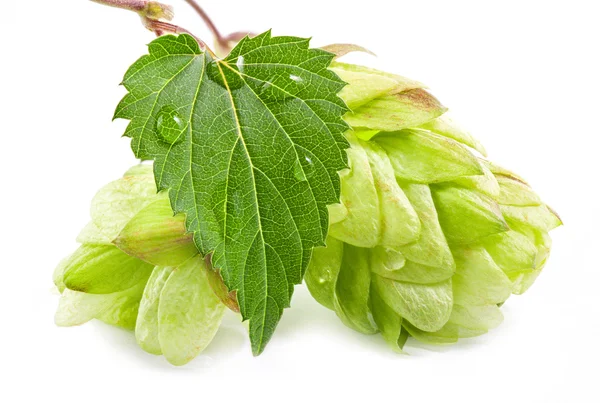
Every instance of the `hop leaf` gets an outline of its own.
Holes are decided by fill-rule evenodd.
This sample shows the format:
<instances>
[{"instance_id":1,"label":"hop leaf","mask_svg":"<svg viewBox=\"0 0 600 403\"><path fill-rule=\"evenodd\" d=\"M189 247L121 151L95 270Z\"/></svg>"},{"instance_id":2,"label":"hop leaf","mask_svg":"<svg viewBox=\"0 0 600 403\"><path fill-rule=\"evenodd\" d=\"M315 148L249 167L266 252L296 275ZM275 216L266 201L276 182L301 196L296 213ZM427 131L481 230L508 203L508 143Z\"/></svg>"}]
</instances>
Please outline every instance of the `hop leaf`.
<instances>
[{"instance_id":1,"label":"hop leaf","mask_svg":"<svg viewBox=\"0 0 600 403\"><path fill-rule=\"evenodd\" d=\"M346 141L342 134L348 128L341 116L348 110L337 94L345 85L328 67L333 57L329 52L308 48L308 40L291 37L273 37L267 32L254 38L244 38L225 59L219 60L202 51L190 35L160 37L149 45L150 52L132 65L122 82L129 91L118 107L114 117L131 120L125 134L132 138L132 148L138 158L155 160L154 171L158 189L167 190L175 213L186 213L186 229L193 234L196 246L203 255L212 253L212 265L219 270L230 291L236 291L243 319L250 319L250 336L253 352L260 355L273 332L285 307L289 306L294 284L300 283L313 248L324 244L328 226L327 205L339 202L339 170L346 167Z\"/></svg>"}]
</instances>

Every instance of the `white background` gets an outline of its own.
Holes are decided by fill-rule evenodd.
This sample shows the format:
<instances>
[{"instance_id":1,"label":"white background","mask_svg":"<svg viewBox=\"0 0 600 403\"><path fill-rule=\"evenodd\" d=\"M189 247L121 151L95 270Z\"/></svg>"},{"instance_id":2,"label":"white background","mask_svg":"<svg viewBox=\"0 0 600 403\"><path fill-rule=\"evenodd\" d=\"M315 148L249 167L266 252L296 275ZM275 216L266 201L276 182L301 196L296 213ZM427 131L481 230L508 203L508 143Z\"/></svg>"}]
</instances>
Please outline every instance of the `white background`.
<instances>
[{"instance_id":1,"label":"white background","mask_svg":"<svg viewBox=\"0 0 600 403\"><path fill-rule=\"evenodd\" d=\"M361 43L379 55L378 59L363 56L351 58L426 82L434 93L485 145L492 159L526 177L538 193L560 213L566 225L553 232L554 248L549 264L532 289L524 296L511 298L504 307L505 323L488 335L444 348L427 348L408 342L409 357L392 354L379 336L363 336L344 327L333 314L312 300L304 287L300 287L264 355L253 359L244 329L232 314L227 316L213 343L202 355L186 367L176 368L138 348L132 334L95 322L76 328L56 328L52 320L58 297L52 289L51 274L56 263L75 248L74 237L88 219L88 205L97 188L118 177L135 161L122 134L126 122L111 122L112 112L125 90L118 85L127 67L142 54L153 35L143 29L135 15L82 0L12 0L2 3L0 62L1 273L0 366L3 370L0 400L4 402L38 401L99 402L332 401L558 402L597 402L600 327L598 182L600 152L599 1L470 0L367 1L201 1L224 31L274 29L274 33L313 37L313 46L337 42ZM174 0L179 23L205 39L211 36L184 1Z\"/></svg>"}]
</instances>

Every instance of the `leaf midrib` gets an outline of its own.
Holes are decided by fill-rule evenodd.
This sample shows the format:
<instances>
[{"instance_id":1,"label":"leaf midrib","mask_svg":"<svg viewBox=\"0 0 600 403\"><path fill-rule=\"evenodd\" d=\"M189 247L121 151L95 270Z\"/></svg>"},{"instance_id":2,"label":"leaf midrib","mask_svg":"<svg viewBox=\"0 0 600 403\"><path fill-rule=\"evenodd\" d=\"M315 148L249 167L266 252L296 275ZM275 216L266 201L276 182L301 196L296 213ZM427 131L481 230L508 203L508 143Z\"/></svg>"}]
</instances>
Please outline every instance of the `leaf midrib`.
<instances>
[{"instance_id":1,"label":"leaf midrib","mask_svg":"<svg viewBox=\"0 0 600 403\"><path fill-rule=\"evenodd\" d=\"M250 169L252 178L253 193L255 204L256 215L258 224L258 231L260 234L262 245L266 244L265 243L263 232L261 215L258 207L259 205L257 195L256 180L253 163L245 141L243 137L237 109L229 84L221 66L222 62L218 61L216 63L222 78L230 100L233 113L234 114L238 139L232 148L232 155L237 145L240 140L243 147L250 165ZM224 205L225 213L224 218L223 235L226 236L226 224L227 208L228 194L227 189L225 192L225 200ZM268 277L265 269L264 274L265 286L265 293L268 297ZM244 265L242 273L242 281L239 285L243 287L246 269L246 265ZM264 245L261 249L265 265L267 261ZM229 189L229 176L227 176L227 181L226 188ZM267 315L263 315L263 330L264 328L264 319ZM262 334L261 336L261 345L262 343ZM251 243L250 248L253 247ZM246 252L249 253L250 249Z\"/></svg>"}]
</instances>

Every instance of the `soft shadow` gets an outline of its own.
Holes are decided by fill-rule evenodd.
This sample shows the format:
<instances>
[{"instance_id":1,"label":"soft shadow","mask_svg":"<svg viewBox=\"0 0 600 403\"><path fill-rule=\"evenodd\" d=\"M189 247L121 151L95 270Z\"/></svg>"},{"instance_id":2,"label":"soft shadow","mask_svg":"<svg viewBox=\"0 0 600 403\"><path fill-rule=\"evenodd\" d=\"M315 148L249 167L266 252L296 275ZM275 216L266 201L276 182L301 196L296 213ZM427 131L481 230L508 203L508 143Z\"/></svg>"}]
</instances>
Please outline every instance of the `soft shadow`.
<instances>
[{"instance_id":1,"label":"soft shadow","mask_svg":"<svg viewBox=\"0 0 600 403\"><path fill-rule=\"evenodd\" d=\"M294 294L291 303L291 308L285 309L281 320L278 325L275 334L276 337L284 337L293 334L309 327L322 329L323 332L334 331L344 328L339 326L340 322L334 312L322 306L313 299L305 285L295 286Z\"/></svg>"},{"instance_id":2,"label":"soft shadow","mask_svg":"<svg viewBox=\"0 0 600 403\"><path fill-rule=\"evenodd\" d=\"M286 309L282 318L274 334L274 338L285 338L293 335L312 331L327 335L327 337L343 339L349 346L350 352L355 349L366 350L377 355L382 355L386 357L407 357L403 355L394 353L379 334L369 335L358 332L344 325L334 312L319 304L310 294L306 286L304 284L296 286L290 309Z\"/></svg>"},{"instance_id":3,"label":"soft shadow","mask_svg":"<svg viewBox=\"0 0 600 403\"><path fill-rule=\"evenodd\" d=\"M212 366L213 361L224 363L234 358L235 353L244 350L250 350L247 332L239 317L231 311L227 311L220 327L212 341L206 349L195 359L187 365L191 368L207 368Z\"/></svg>"},{"instance_id":4,"label":"soft shadow","mask_svg":"<svg viewBox=\"0 0 600 403\"><path fill-rule=\"evenodd\" d=\"M292 301L292 309L286 309L274 336L275 337L282 337L290 336L295 333L300 333L312 328L321 333L329 335L333 338L340 338L362 350L367 350L375 354L391 359L395 357L399 359L406 359L412 356L421 356L433 353L445 353L452 350L457 351L471 351L490 344L493 340L502 333L502 324L496 329L492 329L486 334L477 337L459 339L457 343L445 345L432 345L419 342L413 338L409 338L404 349L406 354L395 353L387 344L380 334L366 335L358 332L344 325L334 312L322 306L313 299L305 285L297 286ZM503 308L505 314L510 315L510 310L508 302Z\"/></svg>"},{"instance_id":5,"label":"soft shadow","mask_svg":"<svg viewBox=\"0 0 600 403\"><path fill-rule=\"evenodd\" d=\"M137 343L134 332L122 329L96 320L89 324L95 326L97 332L104 341L113 348L117 349L120 354L126 355L137 361L141 362L146 366L159 370L166 371L178 370L186 372L191 371L196 372L200 370L212 368L217 363L221 364L233 358L235 352L245 348L249 348L246 344L247 335L246 331L235 314L228 311L223 318L223 322L209 346L187 365L178 367L171 365L164 357L151 354L144 351Z\"/></svg>"},{"instance_id":6,"label":"soft shadow","mask_svg":"<svg viewBox=\"0 0 600 403\"><path fill-rule=\"evenodd\" d=\"M95 320L85 325L95 327L95 330L106 343L112 348L117 349L120 355L126 355L139 362L143 362L145 366L160 370L163 370L169 366L163 356L156 356L146 352L140 348L136 341L134 332L130 331L107 324L98 320Z\"/></svg>"},{"instance_id":7,"label":"soft shadow","mask_svg":"<svg viewBox=\"0 0 600 403\"><path fill-rule=\"evenodd\" d=\"M327 335L328 338L336 338L342 340L347 344L350 351L355 349L365 351L389 359L404 359L436 353L444 353L450 350L469 351L477 349L490 343L503 332L502 325L486 334L474 338L460 339L456 344L442 345L428 345L409 337L405 347L406 354L398 354L392 351L380 334L366 335L345 326L334 312L322 306L313 299L305 285L296 287L292 302L293 308L286 309L273 338L284 339L311 332ZM160 370L174 370L197 373L237 358L237 353L250 352L250 344L248 340L247 325L241 323L240 316L228 310L219 329L209 346L197 357L183 367L176 367L169 364L163 356L156 356L145 352L137 344L134 333L95 320L93 324L103 339L114 348L119 349L120 354L127 355L147 366ZM503 308L504 313L510 315L510 309L507 303Z\"/></svg>"},{"instance_id":8,"label":"soft shadow","mask_svg":"<svg viewBox=\"0 0 600 403\"><path fill-rule=\"evenodd\" d=\"M481 347L487 344L485 340L487 335L483 335L473 338L459 339L456 343L444 345L436 345L423 343L413 338L409 338L405 346L406 354L414 356L421 356L426 355L429 353L445 353L452 350L457 351L470 351Z\"/></svg>"}]
</instances>

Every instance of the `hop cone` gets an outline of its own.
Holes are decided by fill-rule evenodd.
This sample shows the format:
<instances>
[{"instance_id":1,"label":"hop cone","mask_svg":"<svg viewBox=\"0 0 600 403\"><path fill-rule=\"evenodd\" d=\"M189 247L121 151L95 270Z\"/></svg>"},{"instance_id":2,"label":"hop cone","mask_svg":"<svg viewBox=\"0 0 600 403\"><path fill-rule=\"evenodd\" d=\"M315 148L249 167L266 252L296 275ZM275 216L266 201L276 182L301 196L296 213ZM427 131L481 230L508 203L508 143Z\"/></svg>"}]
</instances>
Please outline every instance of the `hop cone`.
<instances>
[{"instance_id":1,"label":"hop cone","mask_svg":"<svg viewBox=\"0 0 600 403\"><path fill-rule=\"evenodd\" d=\"M524 293L540 273L549 255L551 241L548 232L562 223L557 215L543 203L524 180L482 158L485 154L483 147L447 117L445 108L418 83L398 76L354 65L336 63L332 68L348 85L341 95L352 111L345 118L353 129L346 135L352 147L348 150L350 168L341 173L342 181L341 203L330 207L330 229L326 247L315 251L305 278L311 293L318 302L334 311L347 326L367 334L380 332L394 350L401 350L408 336L430 343L452 343L463 337L477 336L498 325L504 319L499 307L511 295Z\"/></svg>"},{"instance_id":2,"label":"hop cone","mask_svg":"<svg viewBox=\"0 0 600 403\"><path fill-rule=\"evenodd\" d=\"M331 68L350 84L341 95L353 112L345 116L352 129L348 134L349 169L343 172L341 203L330 207L330 226L327 247L315 251L305 279L315 300L336 312L345 324L364 333L380 333L399 352L409 335L430 343L450 343L461 337L476 336L499 324L503 317L498 307L513 293L524 293L540 272L550 252L549 230L561 224L559 219L519 177L476 156L473 150L485 156L483 148L444 115L445 109L420 84L401 77L358 66L337 63ZM55 270L55 282L62 294L55 320L61 326L74 326L96 319L134 331L139 345L152 354L163 354L174 365L186 364L208 345L218 329L225 307L238 310L236 298L226 290L217 272L206 267L184 226L184 216L173 216L166 193L157 193L151 167L144 164L130 169L122 178L102 188L92 202L91 221L78 236L81 246Z\"/></svg>"},{"instance_id":3,"label":"hop cone","mask_svg":"<svg viewBox=\"0 0 600 403\"><path fill-rule=\"evenodd\" d=\"M199 256L190 235L186 234L182 215L174 217L166 194L157 193L151 166L141 165L131 169L120 179L102 188L94 198L91 211L92 220L79 235L80 247L57 267L53 280L62 294L54 321L61 326L80 325L92 319L98 319L110 324L135 331L138 344L145 350L153 354L163 354L173 365L182 365L191 360L209 344L219 327L225 307L211 288L214 272L206 269L204 260Z\"/></svg>"}]
</instances>

